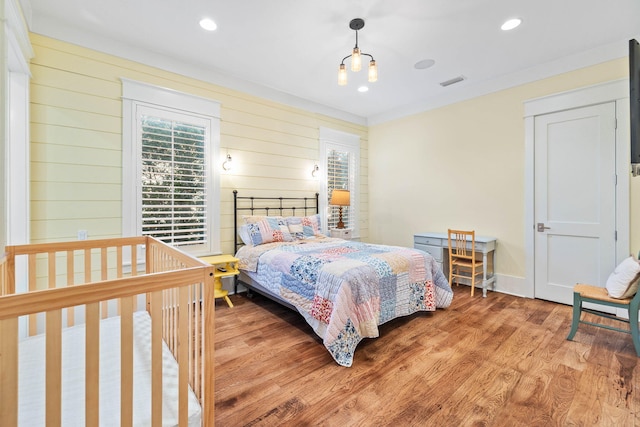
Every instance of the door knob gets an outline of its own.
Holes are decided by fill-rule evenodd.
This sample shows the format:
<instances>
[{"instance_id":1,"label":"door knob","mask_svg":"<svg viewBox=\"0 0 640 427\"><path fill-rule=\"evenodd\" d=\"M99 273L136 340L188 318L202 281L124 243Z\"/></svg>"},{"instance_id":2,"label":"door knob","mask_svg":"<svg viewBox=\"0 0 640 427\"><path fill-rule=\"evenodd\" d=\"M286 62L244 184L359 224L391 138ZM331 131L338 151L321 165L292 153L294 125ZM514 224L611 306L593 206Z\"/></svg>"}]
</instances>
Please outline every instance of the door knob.
<instances>
[{"instance_id":1,"label":"door knob","mask_svg":"<svg viewBox=\"0 0 640 427\"><path fill-rule=\"evenodd\" d=\"M545 223L537 223L537 231L540 232L544 232L546 230L550 229L550 227L547 227L543 224Z\"/></svg>"}]
</instances>

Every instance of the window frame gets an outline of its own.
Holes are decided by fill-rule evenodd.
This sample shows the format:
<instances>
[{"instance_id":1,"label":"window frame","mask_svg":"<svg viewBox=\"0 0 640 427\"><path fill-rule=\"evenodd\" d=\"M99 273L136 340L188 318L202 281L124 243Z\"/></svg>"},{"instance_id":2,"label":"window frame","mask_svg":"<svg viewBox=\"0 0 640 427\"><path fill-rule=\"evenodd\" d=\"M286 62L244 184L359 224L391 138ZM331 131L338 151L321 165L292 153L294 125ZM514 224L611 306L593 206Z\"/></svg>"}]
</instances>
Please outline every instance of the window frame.
<instances>
[{"instance_id":1,"label":"window frame","mask_svg":"<svg viewBox=\"0 0 640 427\"><path fill-rule=\"evenodd\" d=\"M163 114L172 117L192 118L193 123L204 124L208 130L205 152L205 160L207 172L206 184L207 204L207 245L184 245L179 248L195 256L200 256L221 253L220 236L219 230L220 226L220 170L213 163L219 157L220 145L220 104L213 100L123 78L122 82L123 88L123 151L122 212L122 236L135 236L142 235L142 200L140 126L138 119L142 111L163 118Z\"/></svg>"},{"instance_id":2,"label":"window frame","mask_svg":"<svg viewBox=\"0 0 640 427\"><path fill-rule=\"evenodd\" d=\"M320 132L319 156L323 175L320 186L320 195L319 201L323 230L324 233L329 234L328 221L328 216L330 212L330 207L328 197L326 197L328 190L328 164L327 160L329 152L333 150L348 152L353 160L349 172L350 207L350 222L346 227L352 229L352 234L353 238L360 238L359 218L360 214L360 196L359 192L360 170L360 136L340 131L334 129L321 127Z\"/></svg>"}]
</instances>

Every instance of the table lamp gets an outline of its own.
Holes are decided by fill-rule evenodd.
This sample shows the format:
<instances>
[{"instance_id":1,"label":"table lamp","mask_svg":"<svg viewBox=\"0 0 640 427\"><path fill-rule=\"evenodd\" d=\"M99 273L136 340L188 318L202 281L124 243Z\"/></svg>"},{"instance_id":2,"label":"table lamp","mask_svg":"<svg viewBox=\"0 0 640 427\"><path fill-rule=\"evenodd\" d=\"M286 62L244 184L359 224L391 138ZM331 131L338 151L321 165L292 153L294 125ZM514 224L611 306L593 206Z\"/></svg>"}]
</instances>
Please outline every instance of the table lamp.
<instances>
[{"instance_id":1,"label":"table lamp","mask_svg":"<svg viewBox=\"0 0 640 427\"><path fill-rule=\"evenodd\" d=\"M350 206L350 194L349 190L344 190L334 189L331 194L330 205L339 206L339 220L337 226L338 229L343 229L345 228L344 224L342 220L342 206Z\"/></svg>"}]
</instances>

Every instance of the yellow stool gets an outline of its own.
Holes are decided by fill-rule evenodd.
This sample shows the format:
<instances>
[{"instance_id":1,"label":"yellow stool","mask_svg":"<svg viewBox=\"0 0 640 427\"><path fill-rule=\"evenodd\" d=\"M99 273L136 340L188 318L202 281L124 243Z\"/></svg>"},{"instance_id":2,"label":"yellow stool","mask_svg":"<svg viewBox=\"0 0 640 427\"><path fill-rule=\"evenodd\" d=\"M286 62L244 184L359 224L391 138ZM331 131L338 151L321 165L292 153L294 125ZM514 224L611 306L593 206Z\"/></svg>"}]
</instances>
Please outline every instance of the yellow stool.
<instances>
[{"instance_id":1,"label":"yellow stool","mask_svg":"<svg viewBox=\"0 0 640 427\"><path fill-rule=\"evenodd\" d=\"M239 274L238 267L238 262L239 260L231 255L224 254L220 255L217 255L201 257L199 258L210 265L215 265L216 269L214 275L214 280L215 284L214 295L215 298L224 298L230 308L234 306L229 298L227 290L222 289L222 283L221 279L224 277L234 276Z\"/></svg>"}]
</instances>

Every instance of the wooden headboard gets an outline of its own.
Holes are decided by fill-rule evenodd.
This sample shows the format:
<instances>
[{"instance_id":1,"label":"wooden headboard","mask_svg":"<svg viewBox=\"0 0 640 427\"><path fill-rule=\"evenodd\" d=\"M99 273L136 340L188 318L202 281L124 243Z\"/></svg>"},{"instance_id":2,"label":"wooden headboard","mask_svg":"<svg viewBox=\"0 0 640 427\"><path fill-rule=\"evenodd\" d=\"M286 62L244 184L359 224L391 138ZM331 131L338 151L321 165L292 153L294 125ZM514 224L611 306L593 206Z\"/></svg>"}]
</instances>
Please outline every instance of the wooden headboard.
<instances>
[{"instance_id":1,"label":"wooden headboard","mask_svg":"<svg viewBox=\"0 0 640 427\"><path fill-rule=\"evenodd\" d=\"M238 196L238 191L233 189L234 199L234 247L236 251L243 243L238 240L238 224L239 214L252 215L277 216L305 216L319 213L319 193L315 193L315 197L266 197Z\"/></svg>"}]
</instances>

